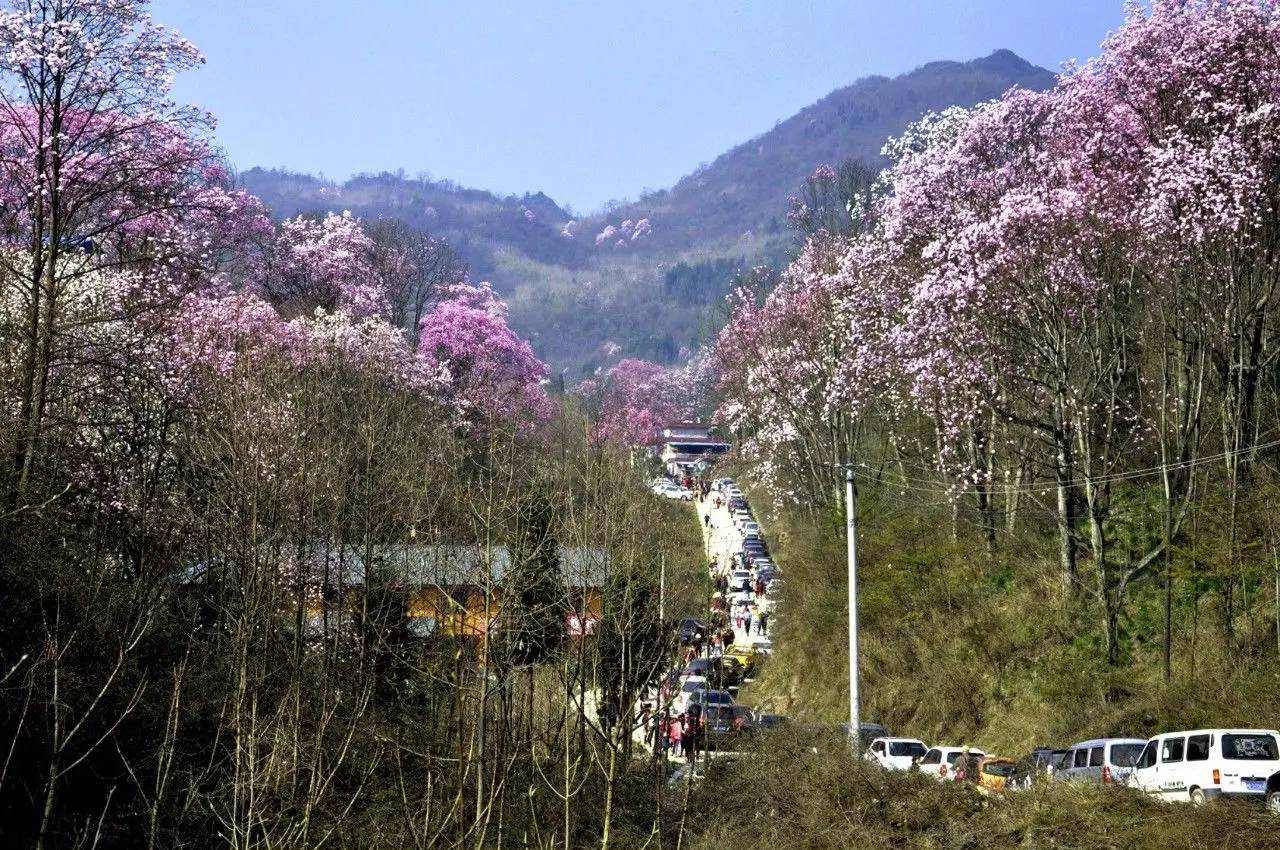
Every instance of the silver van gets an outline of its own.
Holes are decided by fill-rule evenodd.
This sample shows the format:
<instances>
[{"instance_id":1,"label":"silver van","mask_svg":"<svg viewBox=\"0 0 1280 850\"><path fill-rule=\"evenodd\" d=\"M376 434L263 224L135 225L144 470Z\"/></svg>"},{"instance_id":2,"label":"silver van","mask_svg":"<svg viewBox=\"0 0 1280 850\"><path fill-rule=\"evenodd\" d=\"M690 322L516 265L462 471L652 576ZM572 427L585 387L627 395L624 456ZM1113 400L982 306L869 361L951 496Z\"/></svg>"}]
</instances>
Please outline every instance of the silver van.
<instances>
[{"instance_id":1,"label":"silver van","mask_svg":"<svg viewBox=\"0 0 1280 850\"><path fill-rule=\"evenodd\" d=\"M1125 781L1129 775L1147 743L1147 739L1127 738L1101 738L1076 743L1069 748L1057 765L1053 775L1055 781L1069 781L1102 784Z\"/></svg>"}]
</instances>

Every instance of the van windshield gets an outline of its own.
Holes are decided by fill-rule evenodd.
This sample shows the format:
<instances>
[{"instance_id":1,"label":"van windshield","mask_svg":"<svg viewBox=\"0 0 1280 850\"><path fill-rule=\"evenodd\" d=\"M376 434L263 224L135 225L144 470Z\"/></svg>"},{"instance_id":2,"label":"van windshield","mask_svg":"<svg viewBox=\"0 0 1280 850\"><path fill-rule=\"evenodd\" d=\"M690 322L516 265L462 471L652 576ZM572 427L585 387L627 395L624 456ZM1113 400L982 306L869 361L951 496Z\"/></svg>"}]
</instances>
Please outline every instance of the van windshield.
<instances>
[{"instance_id":1,"label":"van windshield","mask_svg":"<svg viewBox=\"0 0 1280 850\"><path fill-rule=\"evenodd\" d=\"M1133 744L1117 744L1112 746L1111 751L1111 760L1112 764L1122 767L1133 767L1145 747L1145 744L1135 743Z\"/></svg>"},{"instance_id":2,"label":"van windshield","mask_svg":"<svg viewBox=\"0 0 1280 850\"><path fill-rule=\"evenodd\" d=\"M1222 751L1224 759L1257 761L1266 760L1277 760L1280 756L1274 736L1267 734L1223 734L1222 739Z\"/></svg>"}]
</instances>

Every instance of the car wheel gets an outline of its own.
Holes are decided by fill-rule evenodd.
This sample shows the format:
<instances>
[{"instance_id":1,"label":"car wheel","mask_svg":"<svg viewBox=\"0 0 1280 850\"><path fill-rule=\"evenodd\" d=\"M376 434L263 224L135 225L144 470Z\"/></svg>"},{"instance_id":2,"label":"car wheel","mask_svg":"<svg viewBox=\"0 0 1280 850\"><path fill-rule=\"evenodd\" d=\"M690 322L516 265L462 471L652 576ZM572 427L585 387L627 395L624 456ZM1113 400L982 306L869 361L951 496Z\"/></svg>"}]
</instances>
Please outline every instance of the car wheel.
<instances>
[{"instance_id":1,"label":"car wheel","mask_svg":"<svg viewBox=\"0 0 1280 850\"><path fill-rule=\"evenodd\" d=\"M1199 805L1205 804L1206 796L1203 790L1197 787L1192 787L1189 792L1189 799L1192 804Z\"/></svg>"},{"instance_id":2,"label":"car wheel","mask_svg":"<svg viewBox=\"0 0 1280 850\"><path fill-rule=\"evenodd\" d=\"M1274 813L1280 814L1280 790L1274 790L1267 793L1266 798L1266 803L1268 810Z\"/></svg>"}]
</instances>

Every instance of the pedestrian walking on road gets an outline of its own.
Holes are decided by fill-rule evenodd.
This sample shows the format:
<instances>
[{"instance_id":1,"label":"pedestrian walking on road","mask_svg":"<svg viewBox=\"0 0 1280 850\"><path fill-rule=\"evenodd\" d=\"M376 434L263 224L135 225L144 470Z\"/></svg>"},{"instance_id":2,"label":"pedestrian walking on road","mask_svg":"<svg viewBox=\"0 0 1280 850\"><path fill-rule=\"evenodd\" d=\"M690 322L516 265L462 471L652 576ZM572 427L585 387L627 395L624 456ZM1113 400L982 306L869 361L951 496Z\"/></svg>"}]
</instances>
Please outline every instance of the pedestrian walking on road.
<instances>
[{"instance_id":1,"label":"pedestrian walking on road","mask_svg":"<svg viewBox=\"0 0 1280 850\"><path fill-rule=\"evenodd\" d=\"M749 609L745 613L743 619L744 633L749 636L751 635L752 615Z\"/></svg>"},{"instance_id":2,"label":"pedestrian walking on road","mask_svg":"<svg viewBox=\"0 0 1280 850\"><path fill-rule=\"evenodd\" d=\"M759 616L758 623L758 634L761 636L767 636L767 631L769 615L767 611L762 611Z\"/></svg>"}]
</instances>

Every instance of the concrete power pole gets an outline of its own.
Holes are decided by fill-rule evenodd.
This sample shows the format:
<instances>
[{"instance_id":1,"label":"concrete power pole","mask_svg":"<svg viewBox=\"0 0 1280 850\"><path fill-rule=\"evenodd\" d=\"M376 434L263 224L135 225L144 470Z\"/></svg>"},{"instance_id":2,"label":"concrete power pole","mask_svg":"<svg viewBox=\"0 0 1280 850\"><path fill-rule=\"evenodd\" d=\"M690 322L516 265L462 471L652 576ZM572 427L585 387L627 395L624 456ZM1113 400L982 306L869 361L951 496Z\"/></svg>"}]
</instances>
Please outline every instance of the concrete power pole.
<instances>
[{"instance_id":1,"label":"concrete power pole","mask_svg":"<svg viewBox=\"0 0 1280 850\"><path fill-rule=\"evenodd\" d=\"M846 503L847 525L849 650L850 722L850 734L857 749L861 751L858 673L857 583L856 512L857 514L855 478L853 468L846 468Z\"/></svg>"}]
</instances>

